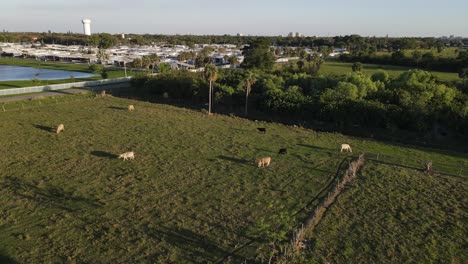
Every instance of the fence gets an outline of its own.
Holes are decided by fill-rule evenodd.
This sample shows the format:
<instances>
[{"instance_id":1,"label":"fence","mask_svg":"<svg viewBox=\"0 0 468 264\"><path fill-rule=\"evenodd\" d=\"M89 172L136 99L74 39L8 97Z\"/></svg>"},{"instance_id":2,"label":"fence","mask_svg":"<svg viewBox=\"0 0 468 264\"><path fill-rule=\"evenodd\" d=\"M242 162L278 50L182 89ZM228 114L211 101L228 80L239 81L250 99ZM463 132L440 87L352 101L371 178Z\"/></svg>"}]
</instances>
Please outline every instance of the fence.
<instances>
[{"instance_id":1,"label":"fence","mask_svg":"<svg viewBox=\"0 0 468 264\"><path fill-rule=\"evenodd\" d=\"M0 90L0 96L21 94L30 93L42 92L75 88L92 87L96 87L106 85L129 85L131 77L123 77L121 78L107 79L103 80L89 81L69 83L49 85L18 88L4 89Z\"/></svg>"},{"instance_id":2,"label":"fence","mask_svg":"<svg viewBox=\"0 0 468 264\"><path fill-rule=\"evenodd\" d=\"M404 158L385 155L378 153L366 153L366 160L376 162L417 170L424 170L424 164L431 161L433 162L433 166L434 172L442 175L451 176L457 177L468 178L468 169L467 165L461 163L457 164L450 164L438 162L434 162L433 160L425 160L412 157L413 158L406 157Z\"/></svg>"}]
</instances>

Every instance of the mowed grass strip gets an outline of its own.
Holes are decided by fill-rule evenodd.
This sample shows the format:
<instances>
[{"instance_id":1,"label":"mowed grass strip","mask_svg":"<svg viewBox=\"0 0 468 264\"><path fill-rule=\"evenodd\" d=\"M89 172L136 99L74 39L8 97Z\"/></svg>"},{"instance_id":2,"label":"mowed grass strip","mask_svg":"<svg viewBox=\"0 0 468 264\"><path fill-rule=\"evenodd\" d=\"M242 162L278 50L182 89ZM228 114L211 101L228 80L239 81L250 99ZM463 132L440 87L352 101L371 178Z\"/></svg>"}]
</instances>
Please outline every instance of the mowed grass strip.
<instances>
[{"instance_id":1,"label":"mowed grass strip","mask_svg":"<svg viewBox=\"0 0 468 264\"><path fill-rule=\"evenodd\" d=\"M429 176L417 171L368 162L356 180L339 198L335 204L330 208L327 214L313 234L309 236L311 245L307 251L306 258L314 262L350 263L463 263L467 259L466 244L466 239L468 232L466 220L468 216L467 206L468 202L467 196L468 186L466 179L440 176Z\"/></svg>"},{"instance_id":2,"label":"mowed grass strip","mask_svg":"<svg viewBox=\"0 0 468 264\"><path fill-rule=\"evenodd\" d=\"M366 64L362 64L362 72L365 74L370 76L380 70L384 70L393 78L397 77L404 72L416 67L408 67L388 65ZM353 63L341 62L335 62L331 61L329 62L325 62L321 67L319 73L323 75L340 75L352 72L352 67ZM429 71L441 81L453 81L460 80L457 73Z\"/></svg>"},{"instance_id":3,"label":"mowed grass strip","mask_svg":"<svg viewBox=\"0 0 468 264\"><path fill-rule=\"evenodd\" d=\"M350 143L355 153L370 151L403 158L409 156L455 166L468 163L466 156L448 151L443 152L392 145L329 133L319 133L309 130L270 123L256 122L224 116L209 117L193 110L111 97L87 99L76 95L81 100L54 104L54 100L45 99L40 107L36 101L24 102L26 109L0 113L1 145L0 176L0 254L21 262L61 262L69 260L80 262L170 262L183 263L216 261L254 237L263 236L254 229L260 218L285 213L292 215L305 206L334 176L338 165L347 154L338 153L341 143ZM250 248L236 253L231 259L240 260L251 258L258 243L254 243ZM256 168L254 158L272 156L272 165L268 168ZM135 160L125 161L116 157L125 151L135 151ZM311 211L307 211L289 220L297 226ZM65 131L57 136L52 130L60 123L65 124ZM288 155L277 155L279 148L288 148ZM267 127L267 134L258 133L256 127ZM128 104L135 104L135 111L127 111ZM30 103L35 108L27 109Z\"/></svg>"}]
</instances>

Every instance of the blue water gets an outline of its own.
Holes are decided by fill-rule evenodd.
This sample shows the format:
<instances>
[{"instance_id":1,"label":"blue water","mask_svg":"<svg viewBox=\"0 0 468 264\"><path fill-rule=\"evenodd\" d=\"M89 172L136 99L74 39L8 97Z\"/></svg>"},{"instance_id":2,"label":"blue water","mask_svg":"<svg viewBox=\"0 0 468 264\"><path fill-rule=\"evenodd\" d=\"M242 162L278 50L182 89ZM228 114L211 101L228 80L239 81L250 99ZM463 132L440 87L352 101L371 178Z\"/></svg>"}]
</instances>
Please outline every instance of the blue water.
<instances>
[{"instance_id":1,"label":"blue water","mask_svg":"<svg viewBox=\"0 0 468 264\"><path fill-rule=\"evenodd\" d=\"M40 80L50 80L67 79L72 77L75 78L87 78L95 75L89 73L72 71L56 70L42 69L30 67L8 66L4 65L0 65L0 81L6 81L27 80L31 80L36 78Z\"/></svg>"}]
</instances>

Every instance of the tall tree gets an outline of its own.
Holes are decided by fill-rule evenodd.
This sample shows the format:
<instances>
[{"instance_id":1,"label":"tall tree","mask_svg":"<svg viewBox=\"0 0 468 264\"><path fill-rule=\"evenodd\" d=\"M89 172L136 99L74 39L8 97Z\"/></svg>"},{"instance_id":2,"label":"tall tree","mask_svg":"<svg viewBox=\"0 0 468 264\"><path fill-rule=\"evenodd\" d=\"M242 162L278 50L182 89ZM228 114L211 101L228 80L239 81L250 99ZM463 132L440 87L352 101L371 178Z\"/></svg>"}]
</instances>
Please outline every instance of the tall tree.
<instances>
[{"instance_id":1,"label":"tall tree","mask_svg":"<svg viewBox=\"0 0 468 264\"><path fill-rule=\"evenodd\" d=\"M246 92L245 111L246 116L248 113L248 100L251 90L252 85L256 82L257 78L257 74L255 72L251 71L247 71L245 75L244 82L246 88Z\"/></svg>"},{"instance_id":2,"label":"tall tree","mask_svg":"<svg viewBox=\"0 0 468 264\"><path fill-rule=\"evenodd\" d=\"M468 67L464 68L463 68L459 70L458 74L459 78L461 78L463 80L463 84L465 87L465 80L468 75Z\"/></svg>"},{"instance_id":3,"label":"tall tree","mask_svg":"<svg viewBox=\"0 0 468 264\"><path fill-rule=\"evenodd\" d=\"M155 66L160 62L160 58L159 57L156 53L152 53L154 54L149 55L149 59L151 63L152 69L152 73L154 73Z\"/></svg>"},{"instance_id":4,"label":"tall tree","mask_svg":"<svg viewBox=\"0 0 468 264\"><path fill-rule=\"evenodd\" d=\"M233 66L234 66L239 63L239 61L237 57L233 55L234 56L230 56L228 59L229 63Z\"/></svg>"},{"instance_id":5,"label":"tall tree","mask_svg":"<svg viewBox=\"0 0 468 264\"><path fill-rule=\"evenodd\" d=\"M299 71L302 71L303 68L305 63L304 62L303 60L299 60L297 63L297 65L299 69Z\"/></svg>"},{"instance_id":6,"label":"tall tree","mask_svg":"<svg viewBox=\"0 0 468 264\"><path fill-rule=\"evenodd\" d=\"M150 67L152 63L150 57L148 56L142 56L142 65L147 71L148 73L149 71L149 67Z\"/></svg>"},{"instance_id":7,"label":"tall tree","mask_svg":"<svg viewBox=\"0 0 468 264\"><path fill-rule=\"evenodd\" d=\"M214 82L217 80L218 76L218 71L216 66L212 64L209 64L205 66L205 68L204 75L206 80L209 81L209 107L208 114L211 115L212 103L212 99L213 89L212 87Z\"/></svg>"},{"instance_id":8,"label":"tall tree","mask_svg":"<svg viewBox=\"0 0 468 264\"><path fill-rule=\"evenodd\" d=\"M412 52L412 57L413 59L416 63L417 68L419 69L419 63L422 58L422 56L423 56L421 52L417 50L416 50Z\"/></svg>"},{"instance_id":9,"label":"tall tree","mask_svg":"<svg viewBox=\"0 0 468 264\"><path fill-rule=\"evenodd\" d=\"M358 62L355 62L352 66L352 71L355 72L360 72L362 69L362 63Z\"/></svg>"},{"instance_id":10,"label":"tall tree","mask_svg":"<svg viewBox=\"0 0 468 264\"><path fill-rule=\"evenodd\" d=\"M268 40L263 38L261 38L251 42L241 50L245 58L242 64L242 67L248 69L256 69L269 70L273 68L275 61L274 54L270 48L270 44Z\"/></svg>"}]
</instances>

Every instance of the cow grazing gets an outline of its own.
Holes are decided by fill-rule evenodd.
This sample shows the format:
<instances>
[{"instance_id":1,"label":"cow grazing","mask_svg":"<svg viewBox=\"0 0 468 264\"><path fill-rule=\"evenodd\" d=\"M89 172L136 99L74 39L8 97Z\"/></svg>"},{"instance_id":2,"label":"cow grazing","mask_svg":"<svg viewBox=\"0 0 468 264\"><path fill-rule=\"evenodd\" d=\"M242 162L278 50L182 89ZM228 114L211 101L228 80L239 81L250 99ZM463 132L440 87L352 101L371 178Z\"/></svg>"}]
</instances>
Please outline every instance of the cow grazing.
<instances>
[{"instance_id":1,"label":"cow grazing","mask_svg":"<svg viewBox=\"0 0 468 264\"><path fill-rule=\"evenodd\" d=\"M263 158L257 160L258 167L263 167L261 166L266 167L264 166L268 167L270 165L271 161L271 157L267 157Z\"/></svg>"},{"instance_id":2,"label":"cow grazing","mask_svg":"<svg viewBox=\"0 0 468 264\"><path fill-rule=\"evenodd\" d=\"M341 151L339 152L343 152L343 150L347 150L345 151L350 152L352 153L352 150L349 144L342 144L341 147Z\"/></svg>"},{"instance_id":3,"label":"cow grazing","mask_svg":"<svg viewBox=\"0 0 468 264\"><path fill-rule=\"evenodd\" d=\"M285 148L281 148L278 153L279 154L287 154L288 152L289 151Z\"/></svg>"},{"instance_id":4,"label":"cow grazing","mask_svg":"<svg viewBox=\"0 0 468 264\"><path fill-rule=\"evenodd\" d=\"M64 131L64 126L65 125L61 124L56 128L56 134L58 134L62 131Z\"/></svg>"},{"instance_id":5,"label":"cow grazing","mask_svg":"<svg viewBox=\"0 0 468 264\"><path fill-rule=\"evenodd\" d=\"M258 131L265 134L266 132L266 128L260 127L256 129L258 130Z\"/></svg>"},{"instance_id":6,"label":"cow grazing","mask_svg":"<svg viewBox=\"0 0 468 264\"><path fill-rule=\"evenodd\" d=\"M134 111L135 110L134 105L129 105L128 108L129 111Z\"/></svg>"},{"instance_id":7,"label":"cow grazing","mask_svg":"<svg viewBox=\"0 0 468 264\"><path fill-rule=\"evenodd\" d=\"M118 158L121 159L119 158L123 158L123 160L131 159L132 161L134 158L134 152L132 151L130 152L126 152L122 154L120 154Z\"/></svg>"}]
</instances>

